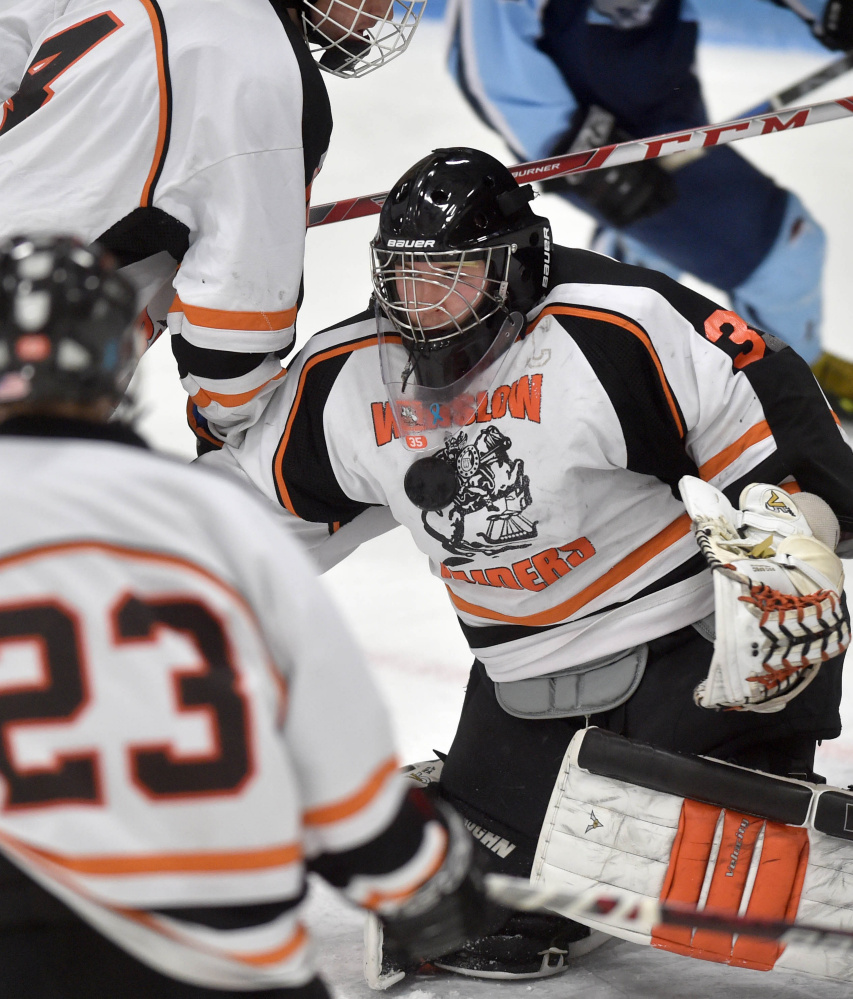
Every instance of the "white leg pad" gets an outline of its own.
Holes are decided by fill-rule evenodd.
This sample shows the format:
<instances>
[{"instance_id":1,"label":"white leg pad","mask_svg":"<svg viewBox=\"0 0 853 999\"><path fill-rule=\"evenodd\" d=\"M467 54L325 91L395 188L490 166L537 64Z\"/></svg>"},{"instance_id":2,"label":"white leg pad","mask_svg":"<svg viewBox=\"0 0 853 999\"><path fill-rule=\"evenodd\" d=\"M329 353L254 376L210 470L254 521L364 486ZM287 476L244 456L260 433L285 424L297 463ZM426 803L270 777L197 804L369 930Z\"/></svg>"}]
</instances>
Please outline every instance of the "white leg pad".
<instances>
[{"instance_id":1,"label":"white leg pad","mask_svg":"<svg viewBox=\"0 0 853 999\"><path fill-rule=\"evenodd\" d=\"M541 831L531 881L577 894L603 884L634 895L638 903L650 899L770 919L785 919L853 930L853 793L770 776L709 760L653 750L594 728L576 734L566 753ZM853 982L853 955L833 952L830 945L793 948L732 935L639 923L628 929L583 917L589 926L628 940L719 963L759 969L787 968Z\"/></svg>"}]
</instances>

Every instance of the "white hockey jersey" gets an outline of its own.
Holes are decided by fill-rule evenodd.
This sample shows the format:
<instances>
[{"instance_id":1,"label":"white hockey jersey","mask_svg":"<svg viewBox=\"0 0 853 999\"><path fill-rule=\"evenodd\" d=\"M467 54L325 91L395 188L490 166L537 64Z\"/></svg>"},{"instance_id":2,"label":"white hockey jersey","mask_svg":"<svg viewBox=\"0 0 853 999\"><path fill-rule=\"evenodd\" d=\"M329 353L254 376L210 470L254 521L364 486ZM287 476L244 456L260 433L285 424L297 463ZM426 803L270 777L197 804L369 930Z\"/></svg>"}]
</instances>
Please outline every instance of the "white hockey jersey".
<instances>
[{"instance_id":1,"label":"white hockey jersey","mask_svg":"<svg viewBox=\"0 0 853 999\"><path fill-rule=\"evenodd\" d=\"M6 425L0 439L0 733L0 851L117 944L164 973L208 987L247 989L303 984L317 973L300 911L306 860L367 845L396 819L404 794L385 711L359 654L315 579L313 568L267 504L227 476L151 454L124 442L25 436L18 425ZM376 908L408 897L440 864L447 841L441 824L424 820L404 867L366 875L357 869L347 892L354 901ZM180 914L186 907L214 910L277 903L275 917L222 930Z\"/></svg>"},{"instance_id":2,"label":"white hockey jersey","mask_svg":"<svg viewBox=\"0 0 853 999\"><path fill-rule=\"evenodd\" d=\"M43 231L72 232L87 241L100 240L127 267L153 322L167 319L183 383L195 407L220 437L239 434L256 416L282 372L278 354L291 347L302 276L307 203L310 187L328 146L332 119L325 87L299 31L276 0L78 0L23 0L0 13L0 99L5 99L0 122L0 236Z\"/></svg>"},{"instance_id":3,"label":"white hockey jersey","mask_svg":"<svg viewBox=\"0 0 853 999\"><path fill-rule=\"evenodd\" d=\"M752 330L740 317L655 272L623 265L598 254L556 247L552 259L553 286L546 299L529 314L527 328L500 364L500 378L478 397L475 419L460 432L447 433L441 454L456 470L457 496L441 510L422 512L406 497L403 479L418 454L402 447L381 376L375 322L370 313L311 337L242 446L204 459L236 467L275 503L317 527L302 529L309 543L325 541L342 523L351 532L372 504L388 508L396 521L406 526L446 587L469 644L494 681L512 681L540 675L616 653L698 621L713 610L711 581L676 486L682 474L700 475L737 499L743 486L754 481L786 482L824 496L848 530L853 528L853 453L804 362L782 342ZM430 421L431 413L412 414L412 421Z\"/></svg>"}]
</instances>

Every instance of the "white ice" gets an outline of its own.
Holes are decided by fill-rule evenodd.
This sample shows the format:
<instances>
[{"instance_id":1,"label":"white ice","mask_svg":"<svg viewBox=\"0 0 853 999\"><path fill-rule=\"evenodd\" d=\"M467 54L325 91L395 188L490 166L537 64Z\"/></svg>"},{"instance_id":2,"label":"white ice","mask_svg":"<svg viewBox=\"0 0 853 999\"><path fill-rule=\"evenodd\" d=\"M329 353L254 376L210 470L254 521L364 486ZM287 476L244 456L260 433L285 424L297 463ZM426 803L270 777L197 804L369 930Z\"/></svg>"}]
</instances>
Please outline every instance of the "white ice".
<instances>
[{"instance_id":1,"label":"white ice","mask_svg":"<svg viewBox=\"0 0 853 999\"><path fill-rule=\"evenodd\" d=\"M323 578L369 658L395 720L401 758L412 762L433 757L433 747L446 751L452 738L471 659L440 582L429 575L426 560L400 528L368 545ZM476 119L458 95L443 67L443 37L438 23L423 23L409 52L388 67L358 82L329 79L335 124L332 146L312 199L315 204L350 196L385 191L406 168L435 147L461 144L482 148L508 163L512 161L501 141ZM700 999L704 997L848 999L853 987L800 976L725 968L613 941L554 979L498 984L457 977L406 979L389 994L410 999L462 999L498 996L508 999L555 999L573 994L588 999ZM782 184L796 190L830 235L824 341L833 352L853 360L853 334L848 319L853 301L853 195L849 180L853 157L853 120L843 120L739 142L737 148ZM375 229L375 217L315 228L308 235L304 304L299 318L300 344L309 334L365 308L369 293L367 244ZM712 120L727 120L830 59L827 53L705 47L700 50L700 67ZM361 917L321 884L313 885L309 916L320 948L323 973L339 999L364 999L371 994L361 975ZM136 387L142 410L140 429L154 445L190 459L194 452L175 366L165 337L143 358ZM848 683L844 709L848 733L821 748L818 769L840 787L853 781L853 687ZM587 218L554 197L541 197L534 208L551 217L558 243L585 246L591 227ZM853 94L853 72L798 102L802 103Z\"/></svg>"}]
</instances>

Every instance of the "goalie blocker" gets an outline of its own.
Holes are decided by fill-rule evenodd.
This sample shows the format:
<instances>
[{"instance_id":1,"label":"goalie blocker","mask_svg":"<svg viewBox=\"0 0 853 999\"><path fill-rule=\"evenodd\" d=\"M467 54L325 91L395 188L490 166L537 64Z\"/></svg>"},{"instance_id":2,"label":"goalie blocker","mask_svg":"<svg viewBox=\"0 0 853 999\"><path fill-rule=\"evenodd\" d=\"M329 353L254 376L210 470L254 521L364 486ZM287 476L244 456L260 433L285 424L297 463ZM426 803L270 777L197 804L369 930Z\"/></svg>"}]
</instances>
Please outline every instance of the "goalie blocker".
<instances>
[{"instance_id":1,"label":"goalie blocker","mask_svg":"<svg viewBox=\"0 0 853 999\"><path fill-rule=\"evenodd\" d=\"M571 741L553 791L538 844L531 879L535 884L576 893L604 886L635 897L638 903L651 899L724 915L802 922L853 930L853 910L848 879L853 862L853 794L841 789L769 775L706 758L681 755L642 744L593 727L577 733ZM853 955L827 941L808 948L787 948L776 942L681 926L643 925L628 928L579 916L575 909L564 913L593 927L641 944L708 961L765 971L780 967L847 981L853 980Z\"/></svg>"}]
</instances>

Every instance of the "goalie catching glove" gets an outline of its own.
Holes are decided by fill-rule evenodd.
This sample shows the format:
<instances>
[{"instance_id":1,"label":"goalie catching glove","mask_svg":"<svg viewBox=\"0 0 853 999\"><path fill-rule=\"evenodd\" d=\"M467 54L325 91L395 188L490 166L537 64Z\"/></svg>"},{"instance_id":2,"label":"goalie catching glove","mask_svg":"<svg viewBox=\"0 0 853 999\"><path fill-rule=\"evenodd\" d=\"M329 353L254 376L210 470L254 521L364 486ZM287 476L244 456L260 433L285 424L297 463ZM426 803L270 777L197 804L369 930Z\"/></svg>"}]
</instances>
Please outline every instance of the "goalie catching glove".
<instances>
[{"instance_id":1,"label":"goalie catching glove","mask_svg":"<svg viewBox=\"0 0 853 999\"><path fill-rule=\"evenodd\" d=\"M743 489L737 510L715 486L687 475L678 482L681 495L693 523L698 544L714 574L715 640L709 675L695 690L694 699L700 707L764 712L780 710L814 679L822 663L842 653L849 643L849 615L841 595L844 582L843 566L834 551L838 536L838 523L827 504L814 494L802 493L795 499L778 486L755 483Z\"/></svg>"}]
</instances>

